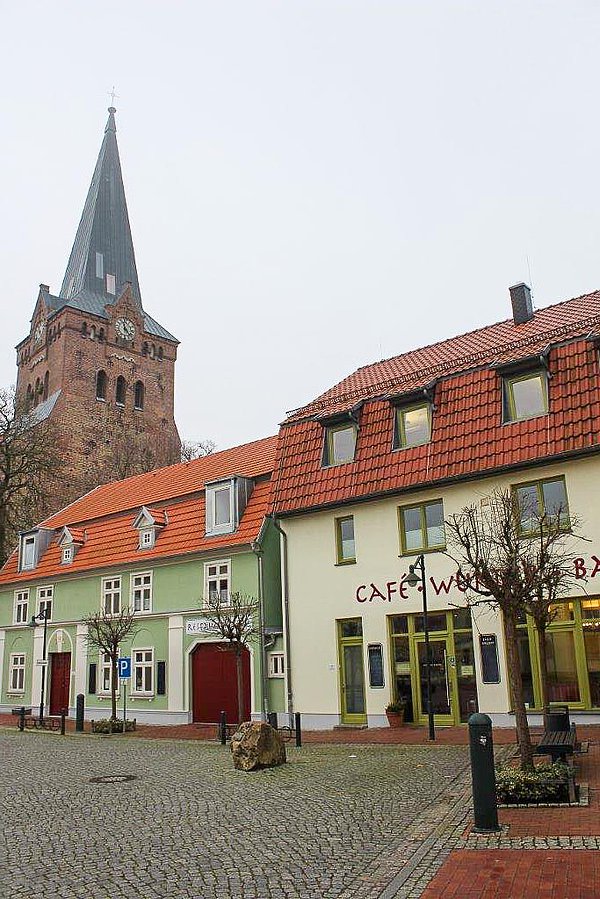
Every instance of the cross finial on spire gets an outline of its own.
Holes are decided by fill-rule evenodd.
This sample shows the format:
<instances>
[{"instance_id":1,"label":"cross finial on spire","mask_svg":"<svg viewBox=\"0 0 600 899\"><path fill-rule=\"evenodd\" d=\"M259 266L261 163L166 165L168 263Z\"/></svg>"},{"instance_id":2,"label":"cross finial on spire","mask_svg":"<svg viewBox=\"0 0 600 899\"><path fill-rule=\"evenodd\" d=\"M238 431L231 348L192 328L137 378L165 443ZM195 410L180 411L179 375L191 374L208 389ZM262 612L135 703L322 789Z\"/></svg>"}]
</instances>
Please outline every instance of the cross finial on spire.
<instances>
[{"instance_id":1,"label":"cross finial on spire","mask_svg":"<svg viewBox=\"0 0 600 899\"><path fill-rule=\"evenodd\" d=\"M114 102L116 98L119 98L119 95L116 94L114 85L113 84L112 90L108 93L111 97L111 107L114 107Z\"/></svg>"}]
</instances>

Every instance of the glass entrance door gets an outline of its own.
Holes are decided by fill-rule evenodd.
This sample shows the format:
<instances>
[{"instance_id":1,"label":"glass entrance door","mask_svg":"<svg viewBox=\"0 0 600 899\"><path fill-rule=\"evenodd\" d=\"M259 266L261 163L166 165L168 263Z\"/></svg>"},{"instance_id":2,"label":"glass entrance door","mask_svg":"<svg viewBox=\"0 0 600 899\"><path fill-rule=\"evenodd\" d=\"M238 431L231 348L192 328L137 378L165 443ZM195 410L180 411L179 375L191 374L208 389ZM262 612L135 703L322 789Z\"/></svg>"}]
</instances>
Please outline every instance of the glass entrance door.
<instances>
[{"instance_id":1,"label":"glass entrance door","mask_svg":"<svg viewBox=\"0 0 600 899\"><path fill-rule=\"evenodd\" d=\"M347 619L339 622L339 639L341 687L341 723L361 725L366 723L366 714L363 655L362 624L361 619Z\"/></svg>"},{"instance_id":2,"label":"glass entrance door","mask_svg":"<svg viewBox=\"0 0 600 899\"><path fill-rule=\"evenodd\" d=\"M430 648L431 694L432 705L436 721L441 724L448 724L453 723L452 699L452 688L449 669L450 661L448 638L430 637L429 644ZM427 720L427 666L426 647L424 639L417 642L418 653L419 685L419 705L420 717L422 721Z\"/></svg>"}]
</instances>

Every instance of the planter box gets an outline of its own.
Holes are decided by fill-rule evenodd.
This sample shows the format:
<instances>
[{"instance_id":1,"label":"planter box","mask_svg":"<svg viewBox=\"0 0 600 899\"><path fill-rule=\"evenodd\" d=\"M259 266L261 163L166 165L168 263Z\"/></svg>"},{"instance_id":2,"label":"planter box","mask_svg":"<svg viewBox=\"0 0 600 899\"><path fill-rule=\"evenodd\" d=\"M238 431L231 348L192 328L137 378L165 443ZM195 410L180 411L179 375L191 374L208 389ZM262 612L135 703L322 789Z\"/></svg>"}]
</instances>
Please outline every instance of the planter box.
<instances>
[{"instance_id":1,"label":"planter box","mask_svg":"<svg viewBox=\"0 0 600 899\"><path fill-rule=\"evenodd\" d=\"M394 712L386 711L386 716L388 720L388 723L391 728L396 728L401 727L404 723L404 710L400 710L402 711Z\"/></svg>"}]
</instances>

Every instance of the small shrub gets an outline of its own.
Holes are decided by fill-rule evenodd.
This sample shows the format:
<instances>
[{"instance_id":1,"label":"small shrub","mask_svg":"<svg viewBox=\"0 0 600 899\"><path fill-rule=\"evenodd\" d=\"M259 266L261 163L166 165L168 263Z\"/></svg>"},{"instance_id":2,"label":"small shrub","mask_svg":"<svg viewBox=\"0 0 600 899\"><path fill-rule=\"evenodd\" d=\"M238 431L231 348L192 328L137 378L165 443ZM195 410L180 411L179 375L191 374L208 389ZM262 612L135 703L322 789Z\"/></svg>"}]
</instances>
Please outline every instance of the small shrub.
<instances>
[{"instance_id":1,"label":"small shrub","mask_svg":"<svg viewBox=\"0 0 600 899\"><path fill-rule=\"evenodd\" d=\"M537 766L533 772L526 771L510 766L504 766L496 769L496 793L498 801L506 804L559 802L568 801L568 766L561 762Z\"/></svg>"},{"instance_id":2,"label":"small shrub","mask_svg":"<svg viewBox=\"0 0 600 899\"><path fill-rule=\"evenodd\" d=\"M402 700L398 700L389 703L384 711L394 714L399 714L405 711L406 706L406 702Z\"/></svg>"},{"instance_id":3,"label":"small shrub","mask_svg":"<svg viewBox=\"0 0 600 899\"><path fill-rule=\"evenodd\" d=\"M110 718L92 722L92 729L94 733L108 734L113 733L123 733L123 720L118 718ZM136 720L127 720L125 726L125 732L136 730Z\"/></svg>"}]
</instances>

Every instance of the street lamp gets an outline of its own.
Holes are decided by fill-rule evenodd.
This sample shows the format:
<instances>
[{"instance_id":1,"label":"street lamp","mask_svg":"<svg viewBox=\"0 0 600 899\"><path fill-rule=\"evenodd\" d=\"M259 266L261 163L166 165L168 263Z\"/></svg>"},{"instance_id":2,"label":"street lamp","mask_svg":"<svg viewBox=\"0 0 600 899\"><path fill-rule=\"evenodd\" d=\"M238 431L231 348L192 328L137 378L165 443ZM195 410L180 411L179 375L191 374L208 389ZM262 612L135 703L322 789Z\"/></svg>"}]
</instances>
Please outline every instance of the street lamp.
<instances>
[{"instance_id":1,"label":"street lamp","mask_svg":"<svg viewBox=\"0 0 600 899\"><path fill-rule=\"evenodd\" d=\"M38 620L44 621L43 640L43 660L41 676L41 694L39 712L39 721L43 722L45 701L45 684L46 666L47 662L46 658L47 638L47 624L49 616L49 609L45 606L38 615L32 616L28 626L35 628Z\"/></svg>"},{"instance_id":2,"label":"street lamp","mask_svg":"<svg viewBox=\"0 0 600 899\"><path fill-rule=\"evenodd\" d=\"M422 589L425 644L426 662L426 700L428 717L429 733L429 739L435 742L435 729L431 690L431 660L428 619L426 585L426 577L424 555L422 554L417 557L416 562L409 566L409 573L406 578L406 582L412 587L416 586L420 580ZM420 571L420 577L415 573L415 569Z\"/></svg>"}]
</instances>

